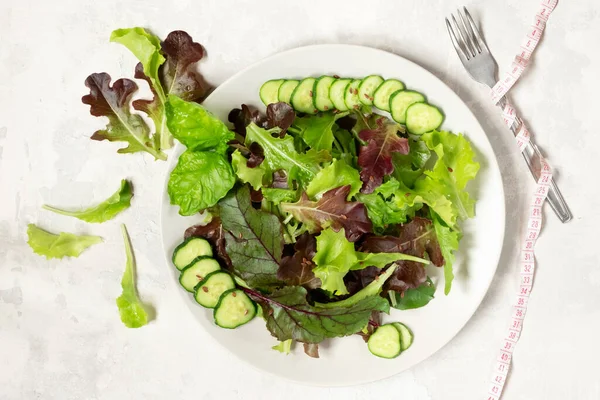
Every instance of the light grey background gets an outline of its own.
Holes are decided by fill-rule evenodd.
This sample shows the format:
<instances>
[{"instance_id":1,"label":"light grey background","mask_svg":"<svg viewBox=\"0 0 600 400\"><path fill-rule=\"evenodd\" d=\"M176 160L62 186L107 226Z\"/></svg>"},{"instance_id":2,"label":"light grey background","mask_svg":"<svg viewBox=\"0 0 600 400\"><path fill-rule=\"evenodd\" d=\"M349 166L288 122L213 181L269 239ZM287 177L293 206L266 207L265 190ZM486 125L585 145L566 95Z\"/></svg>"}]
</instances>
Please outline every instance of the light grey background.
<instances>
[{"instance_id":1,"label":"light grey background","mask_svg":"<svg viewBox=\"0 0 600 400\"><path fill-rule=\"evenodd\" d=\"M528 199L534 184L495 108L489 103L487 91L468 78L447 38L443 17L463 3L457 0L435 1L235 1L231 0L165 1L1 0L0 5L0 399L281 399L371 399L375 398L436 399L472 399L484 397L517 282L516 261ZM403 374L364 386L334 389L304 387L258 372L215 345L189 316L169 278L160 243L158 212L166 165L144 154L116 155L117 144L90 141L88 137L104 123L90 115L80 99L86 92L83 82L88 73L105 71L116 77L131 77L136 60L124 47L107 42L112 29L140 25L163 37L172 30L184 29L205 46L209 55L201 64L202 72L215 86L251 63L282 50L313 43L351 43L377 47L397 53L424 66L450 85L476 114L490 138L502 168L507 204L507 231L501 263L490 290L474 317L451 343L429 359ZM564 226L549 212L537 249L538 270L529 310L505 394L505 399L599 399L598 338L600 331L600 274L597 237L599 219L597 178L600 116L597 99L600 92L599 7L594 0L561 2L552 17L532 64L511 94L556 172L557 180L576 218ZM509 64L538 7L538 0L467 1L473 16L482 23L490 47L504 71ZM128 330L122 327L114 301L119 294L124 255L118 223L128 224L138 260L139 290L144 300L156 306L158 319L140 330ZM76 259L51 262L33 254L26 244L26 224L32 222L50 230L100 234L106 240ZM83 206L106 198L125 176L133 180L136 194L131 209L107 224L92 225L42 211L41 204ZM352 365L348 368L370 368L366 365Z\"/></svg>"}]
</instances>

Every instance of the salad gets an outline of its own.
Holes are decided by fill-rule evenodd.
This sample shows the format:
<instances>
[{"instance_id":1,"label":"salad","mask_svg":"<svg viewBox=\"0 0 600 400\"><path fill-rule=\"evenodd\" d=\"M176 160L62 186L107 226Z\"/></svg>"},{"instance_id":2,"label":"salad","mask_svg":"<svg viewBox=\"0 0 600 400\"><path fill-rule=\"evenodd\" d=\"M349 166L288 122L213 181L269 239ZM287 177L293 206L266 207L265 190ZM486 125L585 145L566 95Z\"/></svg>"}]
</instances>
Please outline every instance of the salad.
<instances>
[{"instance_id":1,"label":"salad","mask_svg":"<svg viewBox=\"0 0 600 400\"><path fill-rule=\"evenodd\" d=\"M363 335L372 354L385 358L394 358L411 345L413 336L408 327L400 323L382 324L380 316L394 308L402 310L425 306L433 297L435 288L424 267L431 263L444 269L446 295L452 286L454 254L461 238L459 222L474 215L474 201L464 189L480 168L465 136L437 130L444 119L440 110L426 102L422 94L406 89L401 81L372 75L358 80L329 76L296 80L276 79L264 83L259 92L265 111L245 104L230 111L227 122L219 120L199 104L169 96L166 106L167 128L186 148L170 175L167 188L171 203L178 206L181 216L207 211L211 219L208 224L189 227L173 255L173 264L181 271L180 283L202 306L213 309L214 323L224 328L238 328L258 316L266 321L266 328L280 343L275 349L288 352L292 342L302 342L308 355L318 355L318 344L327 339L356 334Z\"/></svg>"},{"instance_id":2,"label":"salad","mask_svg":"<svg viewBox=\"0 0 600 400\"><path fill-rule=\"evenodd\" d=\"M420 93L406 88L401 80L374 75L352 78L329 76L268 80L258 91L264 107L258 108L245 104L230 111L227 122L219 120L200 104L211 88L195 70L205 51L185 31L172 31L163 41L140 27L113 31L110 39L127 47L139 60L134 77L148 82L153 99L132 99L138 87L134 80L123 78L113 82L107 73L93 73L84 81L90 92L82 100L94 116L109 118L106 127L95 132L90 139L127 143L118 153L149 152L156 160L165 160L174 138L186 147L169 176L167 190L171 202L184 217L202 212L209 217L206 224L188 227L172 256L172 263L180 272L179 282L201 306L212 309L215 324L228 329L240 327L257 317L264 320L268 331L280 342L273 348L288 354L293 343L302 343L308 356L318 357L318 345L325 340L357 334L366 339L368 351L382 358L395 358L412 345L413 333L402 322L382 323L381 316L392 308L404 310L427 306L437 290L425 267L431 264L444 270L444 294L451 293L454 257L460 243L460 222L474 216L475 203L466 190L467 183L475 177L479 168L468 140L462 135L440 130L444 114ZM56 235L31 224L27 234L33 251L48 258L78 257L86 248L103 242L98 236L78 236L64 231ZM127 263L121 284L124 293L116 300L123 323L132 329L146 325L150 318L137 294L133 252L126 228L122 226ZM90 223L105 223L130 207L133 191L130 181L122 180L120 190L95 207L73 211L46 205L44 209Z\"/></svg>"}]
</instances>

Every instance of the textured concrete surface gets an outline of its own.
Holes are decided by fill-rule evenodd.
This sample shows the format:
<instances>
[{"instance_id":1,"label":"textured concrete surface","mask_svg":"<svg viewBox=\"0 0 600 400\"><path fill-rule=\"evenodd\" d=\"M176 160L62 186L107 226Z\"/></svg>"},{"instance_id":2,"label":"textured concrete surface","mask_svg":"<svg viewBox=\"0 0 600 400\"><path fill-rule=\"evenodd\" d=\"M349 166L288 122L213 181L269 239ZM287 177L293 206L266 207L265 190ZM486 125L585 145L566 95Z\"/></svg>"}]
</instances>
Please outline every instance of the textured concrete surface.
<instances>
[{"instance_id":1,"label":"textured concrete surface","mask_svg":"<svg viewBox=\"0 0 600 400\"><path fill-rule=\"evenodd\" d=\"M1 0L0 15L0 399L281 399L369 399L393 397L418 400L483 398L517 281L515 263L527 200L534 184L484 89L467 77L448 40L442 17L464 3L460 1L305 1L301 2L210 0L159 1ZM148 27L162 37L175 28L186 30L206 47L209 55L200 68L215 85L250 63L282 50L313 43L352 43L378 47L400 54L428 68L451 86L473 110L488 133L502 168L508 209L507 231L501 263L490 291L472 320L450 344L417 367L393 378L358 387L328 389L300 386L260 373L214 344L191 318L174 291L161 251L157 211L166 165L145 155L116 155L117 144L92 142L88 138L103 122L90 116L80 99L85 92L83 81L89 73L107 71L114 77L131 76L136 61L124 48L107 42L112 29L137 25ZM600 23L596 0L562 1L554 13L533 64L513 91L513 97L557 172L557 179L576 217L564 226L546 209L547 221L537 248L539 267L524 331L514 358L514 367L505 394L505 399L600 399L600 384L597 378L600 284L596 235L599 221L597 179L600 114L597 109ZM466 2L475 18L482 22L488 42L501 67L508 66L537 8L537 0L477 1ZM158 319L142 329L128 331L120 323L114 300L119 294L124 257L118 225L122 221L129 226L138 261L139 291L145 300L155 305ZM100 234L106 240L77 259L51 262L33 254L25 242L26 225L32 221L49 230ZM107 224L91 225L40 210L43 203L78 207L98 201L114 191L123 176L134 180L136 193L132 208Z\"/></svg>"}]
</instances>

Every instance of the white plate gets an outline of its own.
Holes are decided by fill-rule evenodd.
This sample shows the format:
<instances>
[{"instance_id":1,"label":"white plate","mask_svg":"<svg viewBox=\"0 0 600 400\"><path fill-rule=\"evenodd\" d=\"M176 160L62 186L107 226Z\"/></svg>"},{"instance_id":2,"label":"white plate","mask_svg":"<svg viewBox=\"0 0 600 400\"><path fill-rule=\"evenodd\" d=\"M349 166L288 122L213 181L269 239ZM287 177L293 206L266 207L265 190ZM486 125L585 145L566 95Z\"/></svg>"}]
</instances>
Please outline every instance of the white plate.
<instances>
[{"instance_id":1,"label":"white plate","mask_svg":"<svg viewBox=\"0 0 600 400\"><path fill-rule=\"evenodd\" d=\"M466 134L476 150L481 169L475 181L470 184L469 190L477 199L477 216L463 225L464 235L455 266L455 278L450 296L444 296L442 269L430 267L435 282L440 282L434 300L424 308L406 311L393 310L387 320L402 321L411 328L415 336L412 347L396 359L386 360L372 356L361 338L356 336L334 339L320 346L321 359L312 359L304 355L300 344L292 355L286 356L270 349L277 342L266 329L263 319L258 318L237 330L225 330L214 325L211 312L197 305L192 296L177 285L173 285L175 291L184 299L193 316L214 339L243 360L264 371L302 383L323 386L342 386L369 382L391 376L407 369L430 356L451 340L468 321L482 300L494 275L501 251L505 222L505 209L502 182L497 161L487 137L473 114L454 92L435 76L421 67L394 54L371 48L348 45L318 45L299 48L274 55L236 74L217 88L204 103L205 107L226 122L229 110L244 103L262 107L258 94L260 85L267 80L277 78L298 78L334 74L350 77L361 77L373 74L402 80L409 88L424 93L430 103L439 106L447 115L442 128ZM167 263L175 283L179 275L170 262L172 251L181 241L185 229L199 221L199 217L179 217L177 207L171 206L165 190L162 200L162 237ZM169 171L174 167L183 147L178 144L170 156Z\"/></svg>"}]
</instances>

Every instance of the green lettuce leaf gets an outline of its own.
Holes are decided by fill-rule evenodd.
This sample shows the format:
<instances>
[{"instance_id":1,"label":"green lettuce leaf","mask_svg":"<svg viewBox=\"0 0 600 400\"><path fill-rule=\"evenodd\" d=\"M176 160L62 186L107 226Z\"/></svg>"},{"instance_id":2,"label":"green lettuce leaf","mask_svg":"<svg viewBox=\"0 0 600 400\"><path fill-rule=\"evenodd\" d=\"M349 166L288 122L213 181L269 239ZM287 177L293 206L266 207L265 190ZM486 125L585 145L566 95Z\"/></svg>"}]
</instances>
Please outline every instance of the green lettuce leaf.
<instances>
[{"instance_id":1,"label":"green lettuce leaf","mask_svg":"<svg viewBox=\"0 0 600 400\"><path fill-rule=\"evenodd\" d=\"M129 49L142 64L145 73L152 82L155 88L160 88L159 95L165 98L158 74L159 68L166 60L161 53L161 46L159 38L149 33L144 28L138 27L133 28L117 29L111 33L110 41L122 44Z\"/></svg>"},{"instance_id":2,"label":"green lettuce leaf","mask_svg":"<svg viewBox=\"0 0 600 400\"><path fill-rule=\"evenodd\" d=\"M275 350L279 351L279 352L287 355L290 354L293 341L292 339L287 339L289 340L282 341L278 343L278 345L273 346L272 349Z\"/></svg>"},{"instance_id":3,"label":"green lettuce leaf","mask_svg":"<svg viewBox=\"0 0 600 400\"><path fill-rule=\"evenodd\" d=\"M216 148L223 148L228 141L234 138L234 133L230 131L224 123L210 113L202 106L196 103L186 101L174 95L169 95L166 105L167 126L174 137L191 150L208 150Z\"/></svg>"},{"instance_id":4,"label":"green lettuce leaf","mask_svg":"<svg viewBox=\"0 0 600 400\"><path fill-rule=\"evenodd\" d=\"M347 163L346 164L355 168L357 167L357 145L354 136L347 130L343 129L336 125L334 125L333 131L335 140L334 141L334 147L331 152L334 159L343 160Z\"/></svg>"},{"instance_id":5,"label":"green lettuce leaf","mask_svg":"<svg viewBox=\"0 0 600 400\"><path fill-rule=\"evenodd\" d=\"M306 343L319 343L328 338L347 336L359 332L368 322L373 311L389 312L389 302L378 295L367 297L348 307L326 308L311 306L306 299L307 293L306 288L299 286L287 286L278 290L268 297L250 289L244 289L251 297L261 305L268 330L280 341L293 340Z\"/></svg>"},{"instance_id":6,"label":"green lettuce leaf","mask_svg":"<svg viewBox=\"0 0 600 400\"><path fill-rule=\"evenodd\" d=\"M393 153L392 158L392 162L394 166L394 170L392 176L409 188L412 188L417 179L422 176L427 161L429 160L431 153L424 141L409 138L409 154Z\"/></svg>"},{"instance_id":7,"label":"green lettuce leaf","mask_svg":"<svg viewBox=\"0 0 600 400\"><path fill-rule=\"evenodd\" d=\"M84 210L76 211L67 211L43 204L44 209L60 214L74 217L87 222L94 223L101 223L109 220L113 218L122 211L129 208L133 194L131 183L126 180L122 180L120 189L103 202L93 207Z\"/></svg>"},{"instance_id":8,"label":"green lettuce leaf","mask_svg":"<svg viewBox=\"0 0 600 400\"><path fill-rule=\"evenodd\" d=\"M116 300L122 323L129 328L138 328L148 324L148 316L144 307L137 294L135 282L135 261L128 233L124 223L121 227L124 240L126 253L126 268L121 283L122 289L122 293Z\"/></svg>"},{"instance_id":9,"label":"green lettuce leaf","mask_svg":"<svg viewBox=\"0 0 600 400\"><path fill-rule=\"evenodd\" d=\"M300 196L300 192L297 190L288 189L272 188L262 188L261 191L265 199L275 204L279 204L283 202L294 202L298 200Z\"/></svg>"},{"instance_id":10,"label":"green lettuce leaf","mask_svg":"<svg viewBox=\"0 0 600 400\"><path fill-rule=\"evenodd\" d=\"M320 279L322 283L321 288L328 291L333 294L339 295L348 294L343 278L350 270L359 270L371 266L382 268L391 263L402 260L408 260L428 264L427 260L401 253L366 253L356 251L352 242L348 241L343 228L336 232L333 229L329 228L321 232L317 239L317 250L312 261L317 265L313 270L314 274Z\"/></svg>"},{"instance_id":11,"label":"green lettuce leaf","mask_svg":"<svg viewBox=\"0 0 600 400\"><path fill-rule=\"evenodd\" d=\"M434 131L422 135L423 140L431 150L437 154L438 158L432 171L425 171L426 178L417 182L415 186L421 190L428 190L432 192L443 194L452 202L452 206L459 218L464 219L474 216L474 208L475 200L471 198L465 189L468 182L474 179L480 167L479 163L474 161L475 154L468 140L461 134L457 135L444 131ZM445 216L438 212L443 219L451 226Z\"/></svg>"},{"instance_id":12,"label":"green lettuce leaf","mask_svg":"<svg viewBox=\"0 0 600 400\"><path fill-rule=\"evenodd\" d=\"M313 269L314 274L322 281L321 288L331 293L340 295L349 293L344 283L343 278L350 271L350 267L358 263L358 259L353 243L346 239L344 228L336 232L330 228L321 232L317 239L317 251L312 261L318 266Z\"/></svg>"},{"instance_id":13,"label":"green lettuce leaf","mask_svg":"<svg viewBox=\"0 0 600 400\"><path fill-rule=\"evenodd\" d=\"M347 200L357 194L362 186L362 183L359 172L355 169L347 164L344 160L333 160L331 164L320 170L310 182L306 188L306 192L309 197L318 199L326 192L332 189L348 185L350 185L351 189L348 195Z\"/></svg>"},{"instance_id":14,"label":"green lettuce leaf","mask_svg":"<svg viewBox=\"0 0 600 400\"><path fill-rule=\"evenodd\" d=\"M235 183L235 176L230 164L223 154L188 150L179 157L178 163L171 173L167 187L171 203L180 207L179 213L184 216L191 215L214 205L228 193Z\"/></svg>"},{"instance_id":15,"label":"green lettuce leaf","mask_svg":"<svg viewBox=\"0 0 600 400\"><path fill-rule=\"evenodd\" d=\"M461 236L460 232L453 230L447 226L435 212L431 212L431 216L440 248L445 261L444 267L445 289L444 291L447 296L451 289L453 278L454 280L453 265L455 258L454 252L458 249Z\"/></svg>"},{"instance_id":16,"label":"green lettuce leaf","mask_svg":"<svg viewBox=\"0 0 600 400\"><path fill-rule=\"evenodd\" d=\"M130 50L140 62L141 68L136 73L136 78L142 78L147 80L155 97L156 107L147 107L143 111L147 112L155 124L156 129L153 138L155 142L155 147L161 149L167 149L171 147L171 139L170 134L165 125L166 118L164 112L164 106L166 102L166 95L161 84L159 76L159 68L165 63L165 58L161 51L161 43L159 38L149 33L144 28L138 27L132 28L118 29L112 32L110 41L121 44Z\"/></svg>"},{"instance_id":17,"label":"green lettuce leaf","mask_svg":"<svg viewBox=\"0 0 600 400\"><path fill-rule=\"evenodd\" d=\"M251 287L263 290L269 290L275 286L281 285L281 281L277 277L277 273L282 260L283 244L283 226L277 216L260 210L254 209L251 204L249 187L245 185L228 194L219 204L220 215L226 243L226 250L231 261L234 273L240 277Z\"/></svg>"},{"instance_id":18,"label":"green lettuce leaf","mask_svg":"<svg viewBox=\"0 0 600 400\"><path fill-rule=\"evenodd\" d=\"M294 146L294 141L292 137L287 135L283 138L273 137L272 133L279 133L279 128L275 128L268 130L263 129L259 127L254 123L250 123L246 128L246 144L257 143L263 149L265 159L261 165L265 165L271 173L281 169L288 171L288 177L291 179L296 178L302 186L308 184L321 169L319 165L320 162L328 161L328 156L326 152L319 152L315 150L311 150L305 154L298 153Z\"/></svg>"},{"instance_id":19,"label":"green lettuce leaf","mask_svg":"<svg viewBox=\"0 0 600 400\"><path fill-rule=\"evenodd\" d=\"M343 300L327 303L315 303L315 306L322 308L345 308L353 306L363 299L380 294L385 283L395 271L397 267L392 264L387 270L366 286L351 296Z\"/></svg>"},{"instance_id":20,"label":"green lettuce leaf","mask_svg":"<svg viewBox=\"0 0 600 400\"><path fill-rule=\"evenodd\" d=\"M390 225L406 223L407 221L415 216L415 212L421 209L425 203L437 212L449 225L453 226L456 221L456 215L450 201L441 193L431 190L426 187L410 189L395 179L391 177L389 181L376 188L374 192L369 194L358 194L359 201L363 202L367 208L369 217L377 231L382 232Z\"/></svg>"},{"instance_id":21,"label":"green lettuce leaf","mask_svg":"<svg viewBox=\"0 0 600 400\"><path fill-rule=\"evenodd\" d=\"M237 150L231 155L232 159L231 163L234 171L240 181L244 183L249 183L255 190L259 190L263 185L263 179L266 171L261 165L251 168L247 166L248 159L243 156L239 150Z\"/></svg>"},{"instance_id":22,"label":"green lettuce leaf","mask_svg":"<svg viewBox=\"0 0 600 400\"><path fill-rule=\"evenodd\" d=\"M335 121L349 114L347 113L339 113L327 112L325 113L319 113L315 115L307 115L303 117L295 119L290 130L302 138L309 147L316 150L325 150L331 153L334 140L334 135L333 130Z\"/></svg>"},{"instance_id":23,"label":"green lettuce leaf","mask_svg":"<svg viewBox=\"0 0 600 400\"><path fill-rule=\"evenodd\" d=\"M29 245L36 254L44 256L48 259L68 257L77 257L86 249L91 246L103 242L102 238L95 236L79 236L69 233L62 232L58 235L49 233L33 224L29 224L27 231Z\"/></svg>"}]
</instances>

